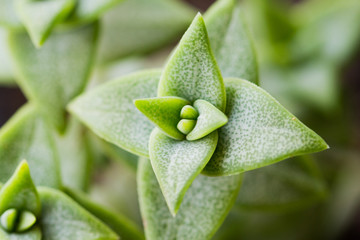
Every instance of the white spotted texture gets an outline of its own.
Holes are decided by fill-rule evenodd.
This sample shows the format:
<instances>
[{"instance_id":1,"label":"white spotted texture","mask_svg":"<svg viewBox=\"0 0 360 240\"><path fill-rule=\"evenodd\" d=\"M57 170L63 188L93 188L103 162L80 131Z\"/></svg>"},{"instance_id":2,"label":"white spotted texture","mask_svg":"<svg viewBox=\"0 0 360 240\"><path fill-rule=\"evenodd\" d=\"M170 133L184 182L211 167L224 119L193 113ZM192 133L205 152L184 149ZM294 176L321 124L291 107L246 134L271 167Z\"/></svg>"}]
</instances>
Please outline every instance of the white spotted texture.
<instances>
[{"instance_id":1,"label":"white spotted texture","mask_svg":"<svg viewBox=\"0 0 360 240\"><path fill-rule=\"evenodd\" d=\"M138 171L138 188L141 212L143 217L146 239L151 240L157 240L161 239L172 240L201 240L210 239L220 226L233 205L241 184L242 175L219 177L210 177L199 175L192 184L186 194L180 209L175 218L171 215L167 207L154 172L148 159L141 159Z\"/></svg>"},{"instance_id":2,"label":"white spotted texture","mask_svg":"<svg viewBox=\"0 0 360 240\"><path fill-rule=\"evenodd\" d=\"M185 194L191 184L205 166L210 159L217 145L218 135L217 131L199 140L190 142L186 140L181 141L170 138L163 134L160 130L156 128L153 131L150 137L149 146L151 163L169 208L172 214L175 215L179 208Z\"/></svg>"},{"instance_id":3,"label":"white spotted texture","mask_svg":"<svg viewBox=\"0 0 360 240\"><path fill-rule=\"evenodd\" d=\"M61 180L58 162L59 157L55 145L53 137L49 131L49 127L45 124L44 120L40 117L34 106L30 105L25 105L1 128L0 133L0 181L6 182L12 174L15 169L22 160L26 159L30 167L32 177L36 185L49 186L49 187L58 188L61 186Z\"/></svg>"},{"instance_id":4,"label":"white spotted texture","mask_svg":"<svg viewBox=\"0 0 360 240\"><path fill-rule=\"evenodd\" d=\"M149 153L148 146L149 139L151 132L155 126L134 106L134 99L156 97L157 87L161 72L158 70L147 70L121 78L107 83L95 89L76 98L69 106L69 110L76 116L86 125L99 136L108 141L135 154L148 157Z\"/></svg>"},{"instance_id":5,"label":"white spotted texture","mask_svg":"<svg viewBox=\"0 0 360 240\"><path fill-rule=\"evenodd\" d=\"M97 24L93 25L83 26L65 31L60 31L53 33L40 50L34 47L26 33L20 32L13 32L10 36L10 47L14 60L15 69L18 74L18 82L28 99L32 101L40 107L42 111L55 126L59 129L63 129L65 124L64 122L65 108L68 102L82 91L86 84L93 60L97 33Z\"/></svg>"},{"instance_id":6,"label":"white spotted texture","mask_svg":"<svg viewBox=\"0 0 360 240\"><path fill-rule=\"evenodd\" d=\"M230 77L242 78L252 82L258 85L258 70L255 51L248 31L243 19L241 8L237 0L219 0L209 9L204 17L209 36L210 43L223 77L225 78Z\"/></svg>"},{"instance_id":7,"label":"white spotted texture","mask_svg":"<svg viewBox=\"0 0 360 240\"><path fill-rule=\"evenodd\" d=\"M178 46L173 53L166 65L162 74L158 90L158 96L176 96L184 98L192 103L198 99L202 99L208 101L216 107L223 111L225 110L226 100L226 95L223 80L219 69L212 53L209 42L204 21L201 15L199 13L193 21L191 25L182 38Z\"/></svg>"},{"instance_id":8,"label":"white spotted texture","mask_svg":"<svg viewBox=\"0 0 360 240\"><path fill-rule=\"evenodd\" d=\"M323 139L310 129L303 124L283 107L265 91L253 84L243 79L226 79L227 99L227 103L226 114L229 120L225 126L219 129L219 139L217 148L212 158L204 170L206 174L213 175L231 175L265 166L293 156L320 151L329 148Z\"/></svg>"},{"instance_id":9,"label":"white spotted texture","mask_svg":"<svg viewBox=\"0 0 360 240\"><path fill-rule=\"evenodd\" d=\"M78 0L76 1L77 3L76 8L71 20L75 19L78 21L82 22L86 21L86 22L97 19L98 18L106 11L110 8L123 1L124 0Z\"/></svg>"},{"instance_id":10,"label":"white spotted texture","mask_svg":"<svg viewBox=\"0 0 360 240\"><path fill-rule=\"evenodd\" d=\"M0 229L0 239L3 240L42 240L42 237L40 227L36 226L34 228L33 226L30 230L26 231L26 234L10 234L1 228Z\"/></svg>"}]
</instances>

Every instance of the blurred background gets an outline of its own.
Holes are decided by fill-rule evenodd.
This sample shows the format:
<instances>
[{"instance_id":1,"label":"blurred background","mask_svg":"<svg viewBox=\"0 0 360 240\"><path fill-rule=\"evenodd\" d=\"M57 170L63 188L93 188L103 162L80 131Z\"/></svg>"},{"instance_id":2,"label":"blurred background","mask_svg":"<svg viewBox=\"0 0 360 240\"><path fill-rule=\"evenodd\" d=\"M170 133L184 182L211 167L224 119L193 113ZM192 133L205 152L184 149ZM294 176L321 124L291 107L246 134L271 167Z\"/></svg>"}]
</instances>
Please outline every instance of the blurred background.
<instances>
[{"instance_id":1,"label":"blurred background","mask_svg":"<svg viewBox=\"0 0 360 240\"><path fill-rule=\"evenodd\" d=\"M331 148L327 151L302 158L292 159L248 174L234 208L214 239L360 239L360 0L244 0L242 12L254 41L259 64L260 86L265 89L303 122L325 139ZM175 5L166 0L127 0L105 14L100 21L102 26L97 63L88 88L103 82L143 68L160 67L187 27L196 11L204 12L215 1L205 0L178 1ZM89 192L95 200L125 214L141 224L137 200L135 175L136 157L112 145L103 142L87 132L96 152L92 161L100 167L93 171ZM27 101L16 83L6 39L7 33L0 25L0 127ZM298 173L299 168L312 174Z\"/></svg>"}]
</instances>

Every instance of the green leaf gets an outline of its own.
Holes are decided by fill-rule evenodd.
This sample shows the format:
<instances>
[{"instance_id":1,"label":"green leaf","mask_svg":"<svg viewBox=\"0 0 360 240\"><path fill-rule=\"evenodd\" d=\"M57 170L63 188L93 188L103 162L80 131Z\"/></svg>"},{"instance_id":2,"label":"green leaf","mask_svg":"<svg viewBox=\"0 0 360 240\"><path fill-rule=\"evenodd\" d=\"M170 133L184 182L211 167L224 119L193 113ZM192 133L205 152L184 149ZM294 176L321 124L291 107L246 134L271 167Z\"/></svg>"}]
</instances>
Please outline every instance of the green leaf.
<instances>
[{"instance_id":1,"label":"green leaf","mask_svg":"<svg viewBox=\"0 0 360 240\"><path fill-rule=\"evenodd\" d=\"M27 160L29 164L33 179L35 184L57 188L61 187L61 181L58 162L58 154L54 144L54 140L48 126L40 116L34 106L28 104L21 108L0 130L0 181L5 182L12 174L14 170L23 159Z\"/></svg>"},{"instance_id":2,"label":"green leaf","mask_svg":"<svg viewBox=\"0 0 360 240\"><path fill-rule=\"evenodd\" d=\"M18 224L16 231L19 232L23 232L29 229L35 224L37 219L36 218L31 212L27 211L22 211L20 214L18 221L19 221Z\"/></svg>"},{"instance_id":3,"label":"green leaf","mask_svg":"<svg viewBox=\"0 0 360 240\"><path fill-rule=\"evenodd\" d=\"M41 208L39 196L34 184L30 175L30 170L28 165L26 161L22 161L19 165L16 170L12 176L0 190L0 215L2 215L6 210L11 209L15 209L18 211L29 211L36 216L40 215Z\"/></svg>"},{"instance_id":4,"label":"green leaf","mask_svg":"<svg viewBox=\"0 0 360 240\"><path fill-rule=\"evenodd\" d=\"M36 49L32 44L26 33L12 33L10 36L10 45L13 56L14 56L15 66L19 76L18 82L28 98L40 107L41 111L59 130L63 130L65 125L65 107L67 103L84 89L90 72L95 50L97 31L97 24L94 24L69 30L53 33L44 46L40 49Z\"/></svg>"},{"instance_id":5,"label":"green leaf","mask_svg":"<svg viewBox=\"0 0 360 240\"><path fill-rule=\"evenodd\" d=\"M91 91L80 96L69 105L69 110L81 120L86 125L99 136L104 139L135 154L145 156L149 156L148 143L151 132L155 127L133 104L134 99L155 97L161 72L158 70L147 70L138 73L123 77L105 84Z\"/></svg>"},{"instance_id":6,"label":"green leaf","mask_svg":"<svg viewBox=\"0 0 360 240\"><path fill-rule=\"evenodd\" d=\"M144 235L141 231L138 226L126 217L120 214L115 214L111 211L93 202L84 194L73 190L66 187L65 192L68 195L77 202L83 207L101 220L114 231L122 237L120 238L126 240L130 240L145 239Z\"/></svg>"},{"instance_id":7,"label":"green leaf","mask_svg":"<svg viewBox=\"0 0 360 240\"><path fill-rule=\"evenodd\" d=\"M186 194L180 209L175 218L171 215L167 207L157 180L150 163L146 158L140 161L138 172L138 186L140 205L144 223L146 238L150 240L165 239L210 239L220 226L231 208L238 193L241 183L241 175L226 177L216 177L216 178L199 175L192 184Z\"/></svg>"},{"instance_id":8,"label":"green leaf","mask_svg":"<svg viewBox=\"0 0 360 240\"><path fill-rule=\"evenodd\" d=\"M33 43L37 48L41 47L46 40L50 34L55 25L65 20L65 19L71 12L75 5L75 0L53 0L49 1L27 0L16 0L16 11L22 22L26 28L30 36Z\"/></svg>"},{"instance_id":9,"label":"green leaf","mask_svg":"<svg viewBox=\"0 0 360 240\"><path fill-rule=\"evenodd\" d=\"M177 97L161 97L159 98L152 98L136 99L134 102L135 106L152 122L158 127L166 134L174 139L181 140L185 138L184 134L177 129L177 125L181 119L180 117L180 113L183 107L191 103L185 99Z\"/></svg>"},{"instance_id":10,"label":"green leaf","mask_svg":"<svg viewBox=\"0 0 360 240\"><path fill-rule=\"evenodd\" d=\"M251 38L244 21L242 11L240 6L236 0L220 0L215 3L206 13L204 17L209 36L210 43L223 77L233 77L245 79L257 84L258 84L258 70L255 52Z\"/></svg>"},{"instance_id":11,"label":"green leaf","mask_svg":"<svg viewBox=\"0 0 360 240\"><path fill-rule=\"evenodd\" d=\"M42 208L41 223L43 239L48 240L66 240L70 239L87 240L118 240L119 238L116 234L100 221L67 196L59 191L52 189L43 187L39 187L38 190L40 196Z\"/></svg>"},{"instance_id":12,"label":"green leaf","mask_svg":"<svg viewBox=\"0 0 360 240\"><path fill-rule=\"evenodd\" d=\"M184 106L181 110L180 115L181 119L192 119L196 120L198 118L199 114L197 110L192 106L191 105L188 105Z\"/></svg>"},{"instance_id":13,"label":"green leaf","mask_svg":"<svg viewBox=\"0 0 360 240\"><path fill-rule=\"evenodd\" d=\"M194 106L198 111L199 113L199 117L197 118L197 122L194 129L189 133L186 137L187 140L192 141L199 139L207 135L226 124L228 120L225 114L208 102L200 99L195 101Z\"/></svg>"},{"instance_id":14,"label":"green leaf","mask_svg":"<svg viewBox=\"0 0 360 240\"><path fill-rule=\"evenodd\" d=\"M202 170L210 159L216 147L218 139L218 135L217 131L199 140L190 142L186 140L180 141L172 139L163 134L160 130L154 129L150 137L149 146L151 163L171 213L175 215L178 210L186 192L194 180Z\"/></svg>"},{"instance_id":15,"label":"green leaf","mask_svg":"<svg viewBox=\"0 0 360 240\"><path fill-rule=\"evenodd\" d=\"M184 98L188 100L192 103L198 99L206 100L222 111L225 111L226 101L226 95L223 80L219 69L212 53L207 35L205 24L202 17L199 13L195 18L180 42L178 46L167 63L160 79L158 90L158 96L175 96Z\"/></svg>"},{"instance_id":16,"label":"green leaf","mask_svg":"<svg viewBox=\"0 0 360 240\"><path fill-rule=\"evenodd\" d=\"M22 25L19 18L16 13L15 6L15 1L13 0L0 0L0 25L1 25L7 28L13 29L17 29L22 28Z\"/></svg>"},{"instance_id":17,"label":"green leaf","mask_svg":"<svg viewBox=\"0 0 360 240\"><path fill-rule=\"evenodd\" d=\"M1 227L0 230L0 239L3 240L41 240L42 238L42 234L39 226L35 226L25 233L9 233L5 232Z\"/></svg>"},{"instance_id":18,"label":"green leaf","mask_svg":"<svg viewBox=\"0 0 360 240\"><path fill-rule=\"evenodd\" d=\"M195 13L193 10L181 1L175 0L131 0L123 2L108 12L103 16L102 21L99 51L99 59L102 61L110 61L130 55L137 55L147 53L162 47L173 42L182 35L190 23Z\"/></svg>"},{"instance_id":19,"label":"green leaf","mask_svg":"<svg viewBox=\"0 0 360 240\"><path fill-rule=\"evenodd\" d=\"M206 174L213 175L230 175L262 167L290 157L320 151L329 148L322 138L303 124L295 117L284 108L266 92L252 83L240 79L230 78L226 79L227 97L228 98L226 110L226 114L229 118L229 122L219 130L219 140L217 148L212 158L204 170Z\"/></svg>"},{"instance_id":20,"label":"green leaf","mask_svg":"<svg viewBox=\"0 0 360 240\"><path fill-rule=\"evenodd\" d=\"M325 199L326 193L326 188L324 180L319 175L318 168L312 160L299 157L288 161L285 161L269 166L245 173L242 187L238 196L236 205L242 210L269 211L280 211L284 210L288 212L291 210L304 208Z\"/></svg>"},{"instance_id":21,"label":"green leaf","mask_svg":"<svg viewBox=\"0 0 360 240\"><path fill-rule=\"evenodd\" d=\"M11 59L7 41L8 36L8 32L1 28L0 29L0 53L1 51L0 58L0 85L13 85L15 84L14 77L14 73ZM1 2L0 5L1 7Z\"/></svg>"}]
</instances>

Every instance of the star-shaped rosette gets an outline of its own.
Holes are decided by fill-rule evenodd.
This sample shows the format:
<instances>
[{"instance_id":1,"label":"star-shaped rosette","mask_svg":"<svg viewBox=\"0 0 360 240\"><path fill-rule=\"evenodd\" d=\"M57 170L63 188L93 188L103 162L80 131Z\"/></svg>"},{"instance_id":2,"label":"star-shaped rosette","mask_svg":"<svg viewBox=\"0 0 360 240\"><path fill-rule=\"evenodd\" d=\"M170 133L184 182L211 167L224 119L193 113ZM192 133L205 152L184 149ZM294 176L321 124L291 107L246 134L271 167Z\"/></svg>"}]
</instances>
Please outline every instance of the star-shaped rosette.
<instances>
[{"instance_id":1,"label":"star-shaped rosette","mask_svg":"<svg viewBox=\"0 0 360 240\"><path fill-rule=\"evenodd\" d=\"M236 175L243 172L265 166L293 156L320 151L329 148L323 139L303 124L265 91L249 81L237 78L223 78L212 51L203 17L198 14L170 57L163 70L149 70L129 75L103 85L79 97L69 106L69 110L99 136L135 154L149 158L154 172L170 211L174 216L178 211L186 192L200 173L213 176L233 184L234 179L219 176ZM230 208L225 203L224 208Z\"/></svg>"}]
</instances>

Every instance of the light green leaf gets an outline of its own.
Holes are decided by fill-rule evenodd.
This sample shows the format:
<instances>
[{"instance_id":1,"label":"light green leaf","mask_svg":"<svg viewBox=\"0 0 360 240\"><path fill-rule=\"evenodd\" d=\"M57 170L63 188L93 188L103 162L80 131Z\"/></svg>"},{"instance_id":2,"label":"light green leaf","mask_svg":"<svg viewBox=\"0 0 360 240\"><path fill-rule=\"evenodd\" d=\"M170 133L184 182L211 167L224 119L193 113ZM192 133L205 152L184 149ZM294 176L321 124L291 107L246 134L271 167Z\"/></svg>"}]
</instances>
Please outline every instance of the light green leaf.
<instances>
[{"instance_id":1,"label":"light green leaf","mask_svg":"<svg viewBox=\"0 0 360 240\"><path fill-rule=\"evenodd\" d=\"M201 15L198 14L193 21L191 25L184 35L178 46L167 63L160 79L158 90L158 96L176 96L184 98L188 100L192 103L198 99L206 100L222 111L225 111L226 101L226 95L223 80L219 69L212 53L209 42L204 21Z\"/></svg>"},{"instance_id":2,"label":"light green leaf","mask_svg":"<svg viewBox=\"0 0 360 240\"><path fill-rule=\"evenodd\" d=\"M86 84L93 60L97 33L97 24L95 24L64 31L53 33L44 46L40 49L36 49L32 44L26 33L14 33L10 35L10 45L13 56L14 56L15 66L19 76L18 82L27 97L40 107L41 111L58 129L63 130L65 125L65 107L68 102L82 91Z\"/></svg>"},{"instance_id":3,"label":"light green leaf","mask_svg":"<svg viewBox=\"0 0 360 240\"><path fill-rule=\"evenodd\" d=\"M37 227L34 227L30 230L25 233L9 233L5 232L1 227L0 229L0 239L3 240L41 240L42 238L42 236L41 231L39 226L35 226Z\"/></svg>"},{"instance_id":4,"label":"light green leaf","mask_svg":"<svg viewBox=\"0 0 360 240\"><path fill-rule=\"evenodd\" d=\"M151 163L170 211L174 216L178 210L186 192L194 180L202 170L210 159L216 147L218 139L218 135L217 131L199 140L190 142L186 140L180 141L172 139L163 134L160 130L154 129L150 137L149 146Z\"/></svg>"},{"instance_id":5,"label":"light green leaf","mask_svg":"<svg viewBox=\"0 0 360 240\"><path fill-rule=\"evenodd\" d=\"M83 207L101 220L114 231L122 237L120 238L126 240L130 240L145 239L144 235L136 224L126 217L120 214L115 214L111 211L93 202L84 194L73 190L66 187L65 192L69 196L76 201Z\"/></svg>"},{"instance_id":6,"label":"light green leaf","mask_svg":"<svg viewBox=\"0 0 360 240\"><path fill-rule=\"evenodd\" d=\"M7 41L8 36L8 32L0 27L0 53L1 51L0 58L0 85L15 85L13 68ZM1 2L0 5L1 7Z\"/></svg>"},{"instance_id":7,"label":"light green leaf","mask_svg":"<svg viewBox=\"0 0 360 240\"><path fill-rule=\"evenodd\" d=\"M206 174L213 175L230 175L262 167L290 157L319 151L329 148L323 139L303 124L295 117L284 108L266 92L252 83L240 79L230 78L226 80L227 95L228 99L227 104L226 111L229 121L226 125L219 130L219 140L217 148L212 158L204 170Z\"/></svg>"},{"instance_id":8,"label":"light green leaf","mask_svg":"<svg viewBox=\"0 0 360 240\"><path fill-rule=\"evenodd\" d=\"M102 61L108 61L117 59L129 55L142 54L150 52L174 41L183 34L190 23L195 13L191 8L186 5L181 1L175 0L128 0L123 2L105 14L101 22L101 31L99 51L99 59Z\"/></svg>"},{"instance_id":9,"label":"light green leaf","mask_svg":"<svg viewBox=\"0 0 360 240\"><path fill-rule=\"evenodd\" d=\"M155 127L133 104L134 99L155 97L161 72L158 70L147 70L138 73L123 77L105 84L91 91L80 96L69 105L69 110L81 120L86 125L99 136L104 139L135 154L145 156L149 156L148 143L151 132Z\"/></svg>"},{"instance_id":10,"label":"light green leaf","mask_svg":"<svg viewBox=\"0 0 360 240\"><path fill-rule=\"evenodd\" d=\"M0 25L1 25L7 28L16 29L22 28L22 25L19 18L16 13L15 6L15 1L13 0L0 0Z\"/></svg>"},{"instance_id":11,"label":"light green leaf","mask_svg":"<svg viewBox=\"0 0 360 240\"><path fill-rule=\"evenodd\" d=\"M3 182L10 178L14 170L24 158L28 161L33 179L35 184L57 188L61 187L60 175L58 161L58 154L54 144L54 140L49 130L49 127L39 115L38 111L31 105L26 105L19 110L0 130L0 180Z\"/></svg>"},{"instance_id":12,"label":"light green leaf","mask_svg":"<svg viewBox=\"0 0 360 240\"><path fill-rule=\"evenodd\" d=\"M26 161L22 161L17 168L12 176L5 184L0 191L0 215L2 215L6 210L10 209L14 209L18 211L28 211L37 216L39 216L41 209L40 200L37 191L30 175L30 170L28 165Z\"/></svg>"},{"instance_id":13,"label":"light green leaf","mask_svg":"<svg viewBox=\"0 0 360 240\"><path fill-rule=\"evenodd\" d=\"M199 139L207 135L226 124L228 120L225 114L208 102L200 99L195 101L194 106L198 111L199 113L199 117L197 118L197 122L194 129L189 133L186 137L187 140L192 141Z\"/></svg>"},{"instance_id":14,"label":"light green leaf","mask_svg":"<svg viewBox=\"0 0 360 240\"><path fill-rule=\"evenodd\" d=\"M285 161L269 166L245 173L242 187L238 196L236 205L243 211L245 210L266 211L280 211L284 210L289 212L289 210L303 208L325 199L326 193L325 183L319 175L318 168L312 160L299 157L288 161Z\"/></svg>"},{"instance_id":15,"label":"light green leaf","mask_svg":"<svg viewBox=\"0 0 360 240\"><path fill-rule=\"evenodd\" d=\"M39 187L38 190L40 196L42 207L41 222L43 238L45 240L66 240L70 239L85 240L118 240L119 238L116 234L100 221L67 196L59 191L52 189L43 187Z\"/></svg>"},{"instance_id":16,"label":"light green leaf","mask_svg":"<svg viewBox=\"0 0 360 240\"><path fill-rule=\"evenodd\" d=\"M177 125L181 119L180 117L180 113L183 107L191 103L185 99L177 97L158 97L156 98L150 98L136 99L134 102L135 106L152 122L158 127L166 134L170 137L180 140L185 138L184 134L177 129Z\"/></svg>"},{"instance_id":17,"label":"light green leaf","mask_svg":"<svg viewBox=\"0 0 360 240\"><path fill-rule=\"evenodd\" d=\"M196 120L198 118L199 114L197 110L192 106L191 105L187 105L185 106L181 109L180 116L183 119L191 119Z\"/></svg>"},{"instance_id":18,"label":"light green leaf","mask_svg":"<svg viewBox=\"0 0 360 240\"><path fill-rule=\"evenodd\" d=\"M241 8L237 0L219 0L207 11L204 17L206 24L212 49L223 76L224 77L235 77L245 79L257 84L258 84L258 70L255 51L248 31L244 21Z\"/></svg>"},{"instance_id":19,"label":"light green leaf","mask_svg":"<svg viewBox=\"0 0 360 240\"><path fill-rule=\"evenodd\" d=\"M216 178L199 175L192 184L186 194L180 209L175 218L171 215L167 207L157 180L150 163L147 159L141 159L138 171L138 186L140 205L143 218L146 236L147 240L170 239L184 240L193 239L210 239L220 226L231 208L238 193L241 183L241 175L226 177L216 177Z\"/></svg>"},{"instance_id":20,"label":"light green leaf","mask_svg":"<svg viewBox=\"0 0 360 240\"><path fill-rule=\"evenodd\" d=\"M75 5L75 0L53 0L49 1L27 0L16 0L16 11L21 20L28 32L34 45L38 48L42 46L50 34L55 25L65 20L65 19L71 12Z\"/></svg>"}]
</instances>

